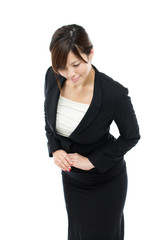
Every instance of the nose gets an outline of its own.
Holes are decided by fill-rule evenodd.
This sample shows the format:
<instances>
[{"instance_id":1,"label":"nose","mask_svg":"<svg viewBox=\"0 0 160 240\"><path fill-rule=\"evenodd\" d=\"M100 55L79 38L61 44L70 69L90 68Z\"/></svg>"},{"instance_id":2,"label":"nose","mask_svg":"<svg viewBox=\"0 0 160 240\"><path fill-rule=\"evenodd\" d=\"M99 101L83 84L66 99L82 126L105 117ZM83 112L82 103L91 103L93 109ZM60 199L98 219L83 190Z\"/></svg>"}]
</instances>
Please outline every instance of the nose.
<instances>
[{"instance_id":1,"label":"nose","mask_svg":"<svg viewBox=\"0 0 160 240\"><path fill-rule=\"evenodd\" d=\"M75 75L74 71L71 69L66 72L67 79L73 79Z\"/></svg>"}]
</instances>

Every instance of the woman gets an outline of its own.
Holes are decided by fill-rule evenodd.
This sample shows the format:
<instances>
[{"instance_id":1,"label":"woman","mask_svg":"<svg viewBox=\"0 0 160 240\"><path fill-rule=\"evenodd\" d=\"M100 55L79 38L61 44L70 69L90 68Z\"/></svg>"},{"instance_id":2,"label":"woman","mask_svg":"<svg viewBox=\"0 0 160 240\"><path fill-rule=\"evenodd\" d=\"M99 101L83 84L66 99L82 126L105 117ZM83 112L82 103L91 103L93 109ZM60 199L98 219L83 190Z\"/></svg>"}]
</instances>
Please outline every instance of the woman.
<instances>
[{"instance_id":1,"label":"woman","mask_svg":"<svg viewBox=\"0 0 160 240\"><path fill-rule=\"evenodd\" d=\"M52 37L50 46L52 66L48 68L45 77L45 100L44 104L45 118L45 127L49 156L54 158L54 162L61 170L64 196L68 218L68 240L120 240L124 239L124 219L123 210L125 202L127 190L127 176L126 163L123 156L140 140L139 128L131 100L128 94L128 89L123 86L118 82L100 71L91 63L93 56L93 46L84 28L75 24L63 26L56 30ZM112 120L116 123L121 135L116 139L109 131Z\"/></svg>"}]
</instances>

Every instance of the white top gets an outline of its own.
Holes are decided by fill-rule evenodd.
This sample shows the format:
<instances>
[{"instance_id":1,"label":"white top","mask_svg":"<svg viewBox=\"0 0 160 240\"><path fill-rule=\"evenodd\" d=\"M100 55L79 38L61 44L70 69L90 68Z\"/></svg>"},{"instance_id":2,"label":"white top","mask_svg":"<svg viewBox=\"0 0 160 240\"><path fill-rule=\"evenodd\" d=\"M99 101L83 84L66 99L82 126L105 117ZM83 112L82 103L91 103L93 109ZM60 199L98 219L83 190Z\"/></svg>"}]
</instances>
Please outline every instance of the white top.
<instances>
[{"instance_id":1,"label":"white top","mask_svg":"<svg viewBox=\"0 0 160 240\"><path fill-rule=\"evenodd\" d=\"M78 125L81 120L85 114L89 106L89 104L81 103L74 101L68 99L60 95L59 99L58 101L56 119L56 132L60 135L67 137L71 134Z\"/></svg>"}]
</instances>

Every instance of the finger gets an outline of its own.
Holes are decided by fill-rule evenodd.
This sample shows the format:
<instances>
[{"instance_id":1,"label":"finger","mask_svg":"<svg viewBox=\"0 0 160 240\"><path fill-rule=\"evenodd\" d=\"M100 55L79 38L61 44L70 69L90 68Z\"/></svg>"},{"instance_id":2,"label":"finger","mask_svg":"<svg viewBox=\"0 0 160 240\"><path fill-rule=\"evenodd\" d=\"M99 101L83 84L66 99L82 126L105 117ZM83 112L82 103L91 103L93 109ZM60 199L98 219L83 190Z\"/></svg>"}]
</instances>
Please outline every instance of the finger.
<instances>
[{"instance_id":1,"label":"finger","mask_svg":"<svg viewBox=\"0 0 160 240\"><path fill-rule=\"evenodd\" d=\"M59 167L64 171L66 171L66 169L64 165L62 165L64 164L60 162L56 165Z\"/></svg>"},{"instance_id":2,"label":"finger","mask_svg":"<svg viewBox=\"0 0 160 240\"><path fill-rule=\"evenodd\" d=\"M71 168L72 165L73 167L73 163L69 158L67 152L66 154L62 154L58 156L57 155L55 159L54 157L54 160L55 164L62 168L64 169L62 170L70 170ZM62 163L64 164L61 164Z\"/></svg>"},{"instance_id":3,"label":"finger","mask_svg":"<svg viewBox=\"0 0 160 240\"><path fill-rule=\"evenodd\" d=\"M58 161L60 162L57 162L57 166L58 166L64 171L68 171L69 169L68 170L66 166L62 161Z\"/></svg>"},{"instance_id":4,"label":"finger","mask_svg":"<svg viewBox=\"0 0 160 240\"><path fill-rule=\"evenodd\" d=\"M73 165L73 161L71 157L69 156L67 155L69 154L65 154L63 155L67 162L71 165Z\"/></svg>"},{"instance_id":5,"label":"finger","mask_svg":"<svg viewBox=\"0 0 160 240\"><path fill-rule=\"evenodd\" d=\"M74 153L69 153L69 155L68 153L69 157L73 157L74 155Z\"/></svg>"},{"instance_id":6,"label":"finger","mask_svg":"<svg viewBox=\"0 0 160 240\"><path fill-rule=\"evenodd\" d=\"M69 164L65 158L65 156L64 158L62 154L60 158L59 159L59 160L61 163L61 164L63 167L64 168L67 170L70 170L71 168L70 164Z\"/></svg>"},{"instance_id":7,"label":"finger","mask_svg":"<svg viewBox=\"0 0 160 240\"><path fill-rule=\"evenodd\" d=\"M69 155L70 162L74 163L76 159L76 158L75 154L71 154L73 155Z\"/></svg>"},{"instance_id":8,"label":"finger","mask_svg":"<svg viewBox=\"0 0 160 240\"><path fill-rule=\"evenodd\" d=\"M65 164L66 168L70 169L71 167L71 166L70 162L67 161L65 157L62 159L64 166Z\"/></svg>"}]
</instances>

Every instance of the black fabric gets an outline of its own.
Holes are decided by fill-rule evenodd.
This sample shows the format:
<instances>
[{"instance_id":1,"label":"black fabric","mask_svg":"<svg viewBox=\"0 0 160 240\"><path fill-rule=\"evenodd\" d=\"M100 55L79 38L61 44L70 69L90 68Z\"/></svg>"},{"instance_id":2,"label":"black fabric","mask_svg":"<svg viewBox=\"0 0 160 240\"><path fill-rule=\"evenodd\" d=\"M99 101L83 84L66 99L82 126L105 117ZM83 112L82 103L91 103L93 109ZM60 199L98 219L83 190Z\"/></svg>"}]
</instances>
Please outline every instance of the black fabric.
<instances>
[{"instance_id":1,"label":"black fabric","mask_svg":"<svg viewBox=\"0 0 160 240\"><path fill-rule=\"evenodd\" d=\"M95 70L95 76L93 97L90 105L87 111L75 130L71 133L69 137L60 136L56 131L56 114L58 101L60 93L58 86L52 67L49 67L46 73L44 89L45 95L44 107L45 115L45 128L48 141L48 147L49 157L52 157L52 152L59 149L63 149L68 153L72 153L76 152L87 157L95 167L92 171L102 173L106 172L109 168L113 166L118 162L124 159L124 155L132 148L133 148L140 139L139 128L134 109L132 104L131 99L128 95L128 89L123 86L118 82L103 73L98 71L96 67L92 65ZM120 135L117 139L109 133L111 122L114 120L118 127ZM60 83L62 87L66 79L64 77L60 76ZM81 171L78 169L72 168L72 171Z\"/></svg>"},{"instance_id":2,"label":"black fabric","mask_svg":"<svg viewBox=\"0 0 160 240\"><path fill-rule=\"evenodd\" d=\"M75 179L85 183L85 182L90 183L101 182L111 180L115 180L115 178L117 178L125 172L126 172L126 164L125 160L120 160L122 161L117 162L114 166L110 168L104 173L100 173L96 171L91 171L81 170L81 172L79 171L69 171L71 172L66 171L62 171L63 174L71 177Z\"/></svg>"},{"instance_id":3,"label":"black fabric","mask_svg":"<svg viewBox=\"0 0 160 240\"><path fill-rule=\"evenodd\" d=\"M63 171L62 172L62 179L64 194L65 204L67 212L68 220L68 240L124 240L124 215L123 211L126 198L128 182L128 178L126 169L124 164L121 164L118 171L111 171L103 177L98 174L94 173L87 174L79 173L71 173L69 174Z\"/></svg>"},{"instance_id":4,"label":"black fabric","mask_svg":"<svg viewBox=\"0 0 160 240\"><path fill-rule=\"evenodd\" d=\"M136 145L140 138L139 127L131 99L128 95L128 89L102 72L99 72L96 67L92 65L95 70L94 91L91 103L86 113L74 131L67 138L56 133L56 118L57 106L60 93L58 86L52 67L49 67L46 73L44 89L45 93L44 109L45 117L45 129L46 133L49 157L53 157L52 153L58 149L62 149L69 153L78 153L88 158L95 167L89 170L84 170L71 166L71 172L66 172L62 171L62 175L64 194L68 216L68 240L124 240L124 220L123 211L127 190L127 174L124 156L128 151ZM117 125L120 135L117 139L110 133L110 125L114 120ZM60 76L60 83L62 88L65 81L64 77Z\"/></svg>"}]
</instances>

